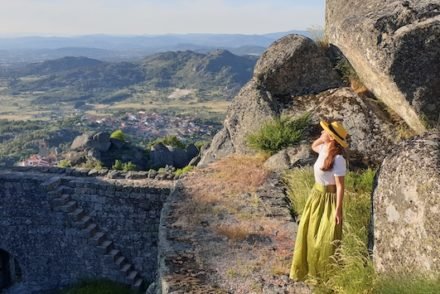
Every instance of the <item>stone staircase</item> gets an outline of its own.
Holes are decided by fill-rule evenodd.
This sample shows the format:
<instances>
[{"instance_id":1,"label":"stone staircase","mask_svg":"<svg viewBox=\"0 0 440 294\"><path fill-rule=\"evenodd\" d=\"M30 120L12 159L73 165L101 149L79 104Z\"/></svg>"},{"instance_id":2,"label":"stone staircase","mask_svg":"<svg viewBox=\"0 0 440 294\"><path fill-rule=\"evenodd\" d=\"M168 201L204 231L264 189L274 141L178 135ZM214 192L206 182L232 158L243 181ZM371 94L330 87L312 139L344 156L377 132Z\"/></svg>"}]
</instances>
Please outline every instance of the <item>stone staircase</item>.
<instances>
[{"instance_id":1,"label":"stone staircase","mask_svg":"<svg viewBox=\"0 0 440 294\"><path fill-rule=\"evenodd\" d=\"M63 186L60 181L55 189L47 193L52 197L52 208L56 211L63 211L73 222L74 226L83 231L89 241L97 247L104 257L110 258L120 271L126 278L131 286L134 290L143 291L145 290L147 285L140 273L135 267L123 254L116 246L114 243L107 235L79 204L79 203L70 196L68 192L73 192L71 187Z\"/></svg>"}]
</instances>

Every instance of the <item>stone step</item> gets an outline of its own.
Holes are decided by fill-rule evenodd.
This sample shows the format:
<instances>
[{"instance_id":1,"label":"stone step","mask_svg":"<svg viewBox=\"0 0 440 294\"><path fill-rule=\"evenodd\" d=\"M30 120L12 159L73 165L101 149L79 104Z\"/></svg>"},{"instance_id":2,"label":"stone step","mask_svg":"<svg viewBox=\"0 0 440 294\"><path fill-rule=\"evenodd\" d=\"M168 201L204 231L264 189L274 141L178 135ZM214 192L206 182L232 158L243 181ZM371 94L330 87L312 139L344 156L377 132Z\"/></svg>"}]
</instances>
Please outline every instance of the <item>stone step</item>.
<instances>
[{"instance_id":1,"label":"stone step","mask_svg":"<svg viewBox=\"0 0 440 294\"><path fill-rule=\"evenodd\" d=\"M79 220L85 215L85 211L81 208L77 208L72 212L68 214L75 220L73 221L77 221Z\"/></svg>"},{"instance_id":2,"label":"stone step","mask_svg":"<svg viewBox=\"0 0 440 294\"><path fill-rule=\"evenodd\" d=\"M56 195L54 196L55 198L52 201L52 202L55 207L59 207L64 205L68 203L71 200L70 195L66 194L60 195L62 196ZM58 197L55 196L60 196Z\"/></svg>"},{"instance_id":3,"label":"stone step","mask_svg":"<svg viewBox=\"0 0 440 294\"><path fill-rule=\"evenodd\" d=\"M121 256L121 252L117 249L114 249L110 250L109 254L112 258L115 263L117 259Z\"/></svg>"},{"instance_id":4,"label":"stone step","mask_svg":"<svg viewBox=\"0 0 440 294\"><path fill-rule=\"evenodd\" d=\"M92 223L91 217L87 215L84 215L82 218L75 222L75 226L76 224L80 229L84 229L89 225Z\"/></svg>"},{"instance_id":5,"label":"stone step","mask_svg":"<svg viewBox=\"0 0 440 294\"><path fill-rule=\"evenodd\" d=\"M135 270L133 270L129 272L128 276L127 276L129 280L134 281L138 278L139 278L139 273Z\"/></svg>"},{"instance_id":6,"label":"stone step","mask_svg":"<svg viewBox=\"0 0 440 294\"><path fill-rule=\"evenodd\" d=\"M97 231L97 229L98 229L96 224L94 223L92 223L88 225L85 230L86 232L89 236L93 236Z\"/></svg>"},{"instance_id":7,"label":"stone step","mask_svg":"<svg viewBox=\"0 0 440 294\"><path fill-rule=\"evenodd\" d=\"M110 252L113 248L113 242L109 240L105 240L104 242L97 247L104 253L102 254L106 254Z\"/></svg>"},{"instance_id":8,"label":"stone step","mask_svg":"<svg viewBox=\"0 0 440 294\"><path fill-rule=\"evenodd\" d=\"M105 233L101 231L97 231L92 237L92 239L97 245L101 245L105 240L106 242Z\"/></svg>"},{"instance_id":9,"label":"stone step","mask_svg":"<svg viewBox=\"0 0 440 294\"><path fill-rule=\"evenodd\" d=\"M71 212L77 208L77 202L73 200L72 200L67 203L67 204L60 207L61 210L67 213Z\"/></svg>"},{"instance_id":10,"label":"stone step","mask_svg":"<svg viewBox=\"0 0 440 294\"><path fill-rule=\"evenodd\" d=\"M115 264L119 266L120 268L124 263L125 261L126 263L126 259L125 257L121 255L122 256L118 257L115 261Z\"/></svg>"},{"instance_id":11,"label":"stone step","mask_svg":"<svg viewBox=\"0 0 440 294\"><path fill-rule=\"evenodd\" d=\"M127 263L123 265L121 269L122 272L127 275L133 268L133 265L129 263Z\"/></svg>"},{"instance_id":12,"label":"stone step","mask_svg":"<svg viewBox=\"0 0 440 294\"><path fill-rule=\"evenodd\" d=\"M143 278L138 278L133 282L132 287L135 289L142 290L144 283L142 279Z\"/></svg>"}]
</instances>

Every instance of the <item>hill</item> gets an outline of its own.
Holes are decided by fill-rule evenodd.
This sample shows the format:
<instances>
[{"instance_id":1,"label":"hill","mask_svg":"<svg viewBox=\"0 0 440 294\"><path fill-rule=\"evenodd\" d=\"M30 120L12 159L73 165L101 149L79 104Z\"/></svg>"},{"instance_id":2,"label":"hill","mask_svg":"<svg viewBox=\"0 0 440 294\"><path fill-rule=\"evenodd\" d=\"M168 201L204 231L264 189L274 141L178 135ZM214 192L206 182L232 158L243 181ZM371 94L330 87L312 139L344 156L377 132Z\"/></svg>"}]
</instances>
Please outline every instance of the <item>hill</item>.
<instances>
[{"instance_id":1,"label":"hill","mask_svg":"<svg viewBox=\"0 0 440 294\"><path fill-rule=\"evenodd\" d=\"M256 56L237 56L226 50L217 50L204 54L191 51L183 51L159 53L149 56L138 62L107 62L85 57L67 57L30 64L3 72L3 76L8 80L8 87L11 95L31 94L38 104L54 103L58 101L71 102L80 102L107 103L127 99L136 93L140 87L144 91L173 88L185 88L205 90L220 89L224 94L224 98L230 98L250 79L256 60Z\"/></svg>"}]
</instances>

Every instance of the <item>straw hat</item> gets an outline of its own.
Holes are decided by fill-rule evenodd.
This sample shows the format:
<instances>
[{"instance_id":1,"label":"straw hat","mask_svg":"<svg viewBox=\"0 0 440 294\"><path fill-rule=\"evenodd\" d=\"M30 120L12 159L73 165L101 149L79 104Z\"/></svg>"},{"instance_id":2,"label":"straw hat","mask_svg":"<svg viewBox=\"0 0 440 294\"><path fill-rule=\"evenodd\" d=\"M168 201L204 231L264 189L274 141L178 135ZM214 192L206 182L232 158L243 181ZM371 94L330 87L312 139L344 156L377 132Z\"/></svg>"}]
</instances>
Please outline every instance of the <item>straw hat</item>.
<instances>
[{"instance_id":1,"label":"straw hat","mask_svg":"<svg viewBox=\"0 0 440 294\"><path fill-rule=\"evenodd\" d=\"M322 128L328 132L330 136L336 140L342 147L347 148L349 145L346 140L346 138L348 134L347 132L340 122L336 121L334 121L329 124L328 122L324 121L320 121L320 124Z\"/></svg>"}]
</instances>

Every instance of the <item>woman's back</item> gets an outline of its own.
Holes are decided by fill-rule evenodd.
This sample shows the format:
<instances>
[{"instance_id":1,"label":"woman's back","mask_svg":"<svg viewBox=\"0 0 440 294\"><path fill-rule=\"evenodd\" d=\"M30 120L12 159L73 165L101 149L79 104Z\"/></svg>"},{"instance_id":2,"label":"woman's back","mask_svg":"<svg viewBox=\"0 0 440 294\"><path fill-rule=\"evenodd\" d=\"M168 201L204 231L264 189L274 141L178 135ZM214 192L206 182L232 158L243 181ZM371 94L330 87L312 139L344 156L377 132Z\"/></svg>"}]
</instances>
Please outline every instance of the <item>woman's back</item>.
<instances>
[{"instance_id":1,"label":"woman's back","mask_svg":"<svg viewBox=\"0 0 440 294\"><path fill-rule=\"evenodd\" d=\"M346 161L344 157L339 154L335 156L334 163L332 169L325 171L321 170L322 165L323 166L325 158L327 157L327 149L326 144L321 144L320 147L319 155L314 165L314 170L315 182L324 185L335 185L335 180L334 176L345 176L346 172Z\"/></svg>"}]
</instances>

